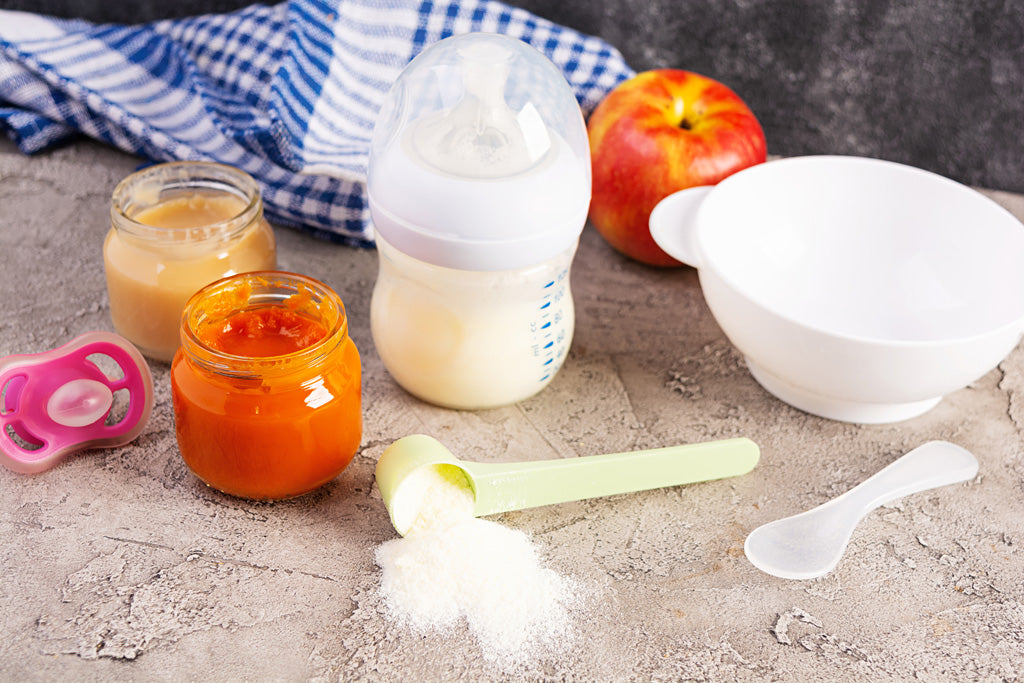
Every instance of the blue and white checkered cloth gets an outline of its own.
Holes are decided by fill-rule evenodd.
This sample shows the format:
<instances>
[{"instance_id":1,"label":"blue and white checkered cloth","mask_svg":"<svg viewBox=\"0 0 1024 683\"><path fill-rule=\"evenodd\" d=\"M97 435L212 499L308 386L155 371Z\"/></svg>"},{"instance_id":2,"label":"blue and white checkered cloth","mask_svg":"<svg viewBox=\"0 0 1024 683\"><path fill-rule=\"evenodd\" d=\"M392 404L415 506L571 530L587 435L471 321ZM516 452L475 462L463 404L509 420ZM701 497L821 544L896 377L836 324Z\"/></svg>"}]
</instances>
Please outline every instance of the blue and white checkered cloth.
<instances>
[{"instance_id":1,"label":"blue and white checkered cloth","mask_svg":"<svg viewBox=\"0 0 1024 683\"><path fill-rule=\"evenodd\" d=\"M633 73L617 50L603 42L493 0L291 0L275 6L255 5L234 13L163 21L137 26L103 25L0 10L0 125L25 153L39 152L80 133L155 161L211 159L244 169L260 182L268 216L274 223L298 227L347 244L371 245L373 236L365 192L367 156L376 115L390 86L406 64L424 48L447 36L474 31L502 33L530 43L560 67L586 114L613 87Z\"/></svg>"}]
</instances>

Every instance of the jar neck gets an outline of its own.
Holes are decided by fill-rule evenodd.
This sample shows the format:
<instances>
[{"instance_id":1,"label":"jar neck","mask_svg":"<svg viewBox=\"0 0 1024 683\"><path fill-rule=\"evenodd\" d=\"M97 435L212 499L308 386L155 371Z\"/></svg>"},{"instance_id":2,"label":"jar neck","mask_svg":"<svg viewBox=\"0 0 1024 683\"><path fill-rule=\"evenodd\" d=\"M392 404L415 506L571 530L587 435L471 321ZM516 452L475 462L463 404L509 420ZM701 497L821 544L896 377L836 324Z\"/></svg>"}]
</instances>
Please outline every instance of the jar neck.
<instances>
[{"instance_id":1,"label":"jar neck","mask_svg":"<svg viewBox=\"0 0 1024 683\"><path fill-rule=\"evenodd\" d=\"M122 180L116 187L112 195L110 212L112 225L117 234L135 243L146 245L193 245L199 247L219 245L237 238L263 220L263 205L259 187L252 177L239 169L213 162L182 161L154 165L136 172ZM193 197L197 195L237 198L240 208L237 214L222 220L186 227L160 227L139 221L139 214L166 202Z\"/></svg>"},{"instance_id":2,"label":"jar neck","mask_svg":"<svg viewBox=\"0 0 1024 683\"><path fill-rule=\"evenodd\" d=\"M334 353L348 338L348 326L344 306L337 294L323 283L305 276L277 271L262 271L231 276L215 282L196 293L186 305L182 315L181 352L194 365L211 374L242 380L264 380L289 377L300 373L307 375L326 365ZM209 343L207 331L223 324L230 316L247 311L254 311L273 307L286 309L319 325L325 332L324 336L308 346L287 354L270 356L248 356L234 355L218 349Z\"/></svg>"}]
</instances>

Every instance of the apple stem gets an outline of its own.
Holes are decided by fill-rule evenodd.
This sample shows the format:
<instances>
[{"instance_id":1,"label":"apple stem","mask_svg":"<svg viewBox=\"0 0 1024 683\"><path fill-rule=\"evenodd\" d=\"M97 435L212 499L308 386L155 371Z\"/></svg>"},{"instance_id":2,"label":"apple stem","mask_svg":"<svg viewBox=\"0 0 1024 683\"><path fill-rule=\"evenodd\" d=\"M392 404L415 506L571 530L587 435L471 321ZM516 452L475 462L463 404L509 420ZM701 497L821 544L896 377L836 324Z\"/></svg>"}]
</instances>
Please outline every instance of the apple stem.
<instances>
[{"instance_id":1,"label":"apple stem","mask_svg":"<svg viewBox=\"0 0 1024 683\"><path fill-rule=\"evenodd\" d=\"M673 99L674 111L675 117L678 122L679 127L686 130L690 130L691 126L685 115L685 101L681 98L678 97Z\"/></svg>"}]
</instances>

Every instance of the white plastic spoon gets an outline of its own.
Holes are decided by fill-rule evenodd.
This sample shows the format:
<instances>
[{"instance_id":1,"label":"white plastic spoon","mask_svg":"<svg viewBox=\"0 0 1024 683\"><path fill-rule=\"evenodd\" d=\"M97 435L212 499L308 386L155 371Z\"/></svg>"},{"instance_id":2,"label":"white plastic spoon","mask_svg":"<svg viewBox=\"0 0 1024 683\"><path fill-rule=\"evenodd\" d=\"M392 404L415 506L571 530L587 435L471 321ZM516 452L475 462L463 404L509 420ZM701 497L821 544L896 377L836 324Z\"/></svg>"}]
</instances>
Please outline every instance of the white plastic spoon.
<instances>
[{"instance_id":1,"label":"white plastic spoon","mask_svg":"<svg viewBox=\"0 0 1024 683\"><path fill-rule=\"evenodd\" d=\"M811 510L766 524L754 530L745 541L745 554L752 564L769 574L788 579L809 579L823 576L835 568L842 556L857 524L867 513L884 504L913 493L968 480L977 475L978 465L976 458L962 447L943 441L931 441L917 447L849 491Z\"/></svg>"}]
</instances>

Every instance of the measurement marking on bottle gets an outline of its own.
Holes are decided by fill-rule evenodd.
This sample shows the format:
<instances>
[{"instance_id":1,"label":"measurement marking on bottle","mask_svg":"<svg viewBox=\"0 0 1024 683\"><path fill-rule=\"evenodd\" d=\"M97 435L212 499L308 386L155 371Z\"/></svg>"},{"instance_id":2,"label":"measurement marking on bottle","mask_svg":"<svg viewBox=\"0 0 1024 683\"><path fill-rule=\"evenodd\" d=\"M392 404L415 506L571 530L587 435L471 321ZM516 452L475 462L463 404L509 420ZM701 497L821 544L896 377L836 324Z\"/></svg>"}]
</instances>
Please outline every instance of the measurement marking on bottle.
<instances>
[{"instance_id":1,"label":"measurement marking on bottle","mask_svg":"<svg viewBox=\"0 0 1024 683\"><path fill-rule=\"evenodd\" d=\"M553 279L542 286L542 301L539 307L539 314L535 320L530 323L530 332L534 342L531 346L534 356L540 363L539 382L544 383L551 379L561 366L561 359L565 354L564 343L566 333L563 327L564 312L557 306L565 295L566 284L568 277L568 269L564 269Z\"/></svg>"}]
</instances>

